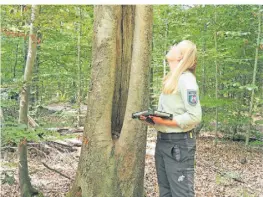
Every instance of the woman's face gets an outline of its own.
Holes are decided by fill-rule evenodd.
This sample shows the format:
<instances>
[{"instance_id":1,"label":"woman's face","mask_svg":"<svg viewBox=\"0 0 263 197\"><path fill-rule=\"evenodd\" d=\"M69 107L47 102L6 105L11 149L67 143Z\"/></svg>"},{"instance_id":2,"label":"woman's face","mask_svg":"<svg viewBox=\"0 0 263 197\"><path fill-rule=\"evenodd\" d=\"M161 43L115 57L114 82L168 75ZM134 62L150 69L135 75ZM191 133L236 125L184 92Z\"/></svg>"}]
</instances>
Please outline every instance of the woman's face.
<instances>
[{"instance_id":1,"label":"woman's face","mask_svg":"<svg viewBox=\"0 0 263 197\"><path fill-rule=\"evenodd\" d=\"M180 49L177 45L173 45L175 46L172 46L166 56L168 61L180 61L182 58L182 54Z\"/></svg>"},{"instance_id":2,"label":"woman's face","mask_svg":"<svg viewBox=\"0 0 263 197\"><path fill-rule=\"evenodd\" d=\"M172 46L170 50L167 54L166 57L169 63L170 70L171 70L175 69L178 64L182 58L182 53L180 49L177 45L173 45L175 46Z\"/></svg>"}]
</instances>

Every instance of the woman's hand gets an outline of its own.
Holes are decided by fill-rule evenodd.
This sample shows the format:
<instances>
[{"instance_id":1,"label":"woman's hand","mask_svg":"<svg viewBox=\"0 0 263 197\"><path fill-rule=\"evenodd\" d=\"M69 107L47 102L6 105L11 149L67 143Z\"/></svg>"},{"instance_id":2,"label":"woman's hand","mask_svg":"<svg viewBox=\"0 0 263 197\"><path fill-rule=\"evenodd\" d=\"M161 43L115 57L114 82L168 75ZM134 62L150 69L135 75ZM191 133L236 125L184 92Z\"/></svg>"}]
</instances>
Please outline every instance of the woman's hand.
<instances>
[{"instance_id":1,"label":"woman's hand","mask_svg":"<svg viewBox=\"0 0 263 197\"><path fill-rule=\"evenodd\" d=\"M143 121L147 120L146 119L146 117L142 115L140 115L139 119Z\"/></svg>"},{"instance_id":2,"label":"woman's hand","mask_svg":"<svg viewBox=\"0 0 263 197\"><path fill-rule=\"evenodd\" d=\"M147 117L141 115L139 118L142 122L143 120L143 123L148 124L146 125L152 126L153 124L148 123L146 120Z\"/></svg>"},{"instance_id":3,"label":"woman's hand","mask_svg":"<svg viewBox=\"0 0 263 197\"><path fill-rule=\"evenodd\" d=\"M156 124L163 124L164 120L162 118L153 116L149 116L149 118L151 118L154 122ZM143 121L147 124L149 125L153 125L151 124L147 122L146 123L146 119L147 117L141 115L139 119Z\"/></svg>"},{"instance_id":4,"label":"woman's hand","mask_svg":"<svg viewBox=\"0 0 263 197\"><path fill-rule=\"evenodd\" d=\"M160 118L161 117L149 116L154 122L156 124L163 124L164 123L164 119Z\"/></svg>"}]
</instances>

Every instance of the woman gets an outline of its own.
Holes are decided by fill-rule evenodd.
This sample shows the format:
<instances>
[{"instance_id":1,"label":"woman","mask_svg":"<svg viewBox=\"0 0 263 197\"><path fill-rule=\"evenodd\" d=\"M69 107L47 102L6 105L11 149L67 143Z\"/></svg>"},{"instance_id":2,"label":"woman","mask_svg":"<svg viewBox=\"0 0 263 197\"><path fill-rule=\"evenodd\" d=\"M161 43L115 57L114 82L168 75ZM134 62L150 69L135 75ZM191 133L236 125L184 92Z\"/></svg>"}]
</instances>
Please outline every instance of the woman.
<instances>
[{"instance_id":1,"label":"woman","mask_svg":"<svg viewBox=\"0 0 263 197\"><path fill-rule=\"evenodd\" d=\"M202 114L198 93L198 87L195 76L197 53L196 45L190 41L185 40L176 45L172 46L166 57L170 67L170 71L164 79L162 92L159 99L158 110L173 114L173 120L169 120L156 117L151 117L155 123L154 127L158 130L155 154L155 162L159 188L160 197L194 197L194 164L196 144L195 136L193 134L193 130L198 123L200 123ZM141 116L140 119L145 121L145 117Z\"/></svg>"}]
</instances>

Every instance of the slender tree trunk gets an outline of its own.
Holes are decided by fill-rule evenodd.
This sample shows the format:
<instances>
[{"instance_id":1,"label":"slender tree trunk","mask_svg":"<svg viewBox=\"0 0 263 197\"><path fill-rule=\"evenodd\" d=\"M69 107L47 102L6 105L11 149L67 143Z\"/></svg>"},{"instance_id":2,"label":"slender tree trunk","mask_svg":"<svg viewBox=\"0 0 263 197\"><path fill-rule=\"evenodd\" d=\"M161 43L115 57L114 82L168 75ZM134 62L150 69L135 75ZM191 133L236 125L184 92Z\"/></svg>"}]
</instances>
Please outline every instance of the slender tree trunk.
<instances>
[{"instance_id":1,"label":"slender tree trunk","mask_svg":"<svg viewBox=\"0 0 263 197\"><path fill-rule=\"evenodd\" d=\"M40 82L39 77L39 69L40 65L39 64L40 60L39 59L39 55L36 55L36 67L35 78L34 82L35 86L34 103L35 105L39 104L39 88L40 90L39 85L39 80ZM38 49L39 51L39 48Z\"/></svg>"},{"instance_id":2,"label":"slender tree trunk","mask_svg":"<svg viewBox=\"0 0 263 197\"><path fill-rule=\"evenodd\" d=\"M27 59L28 48L27 44L28 46L26 39L26 38L25 36L24 43L24 62L22 70L23 73L25 73L25 70Z\"/></svg>"},{"instance_id":3,"label":"slender tree trunk","mask_svg":"<svg viewBox=\"0 0 263 197\"><path fill-rule=\"evenodd\" d=\"M75 181L71 190L67 196L98 197L96 196L111 197L143 197L143 192L144 166L146 142L146 126L140 122L131 119L132 112L140 111L148 107L149 101L149 81L150 61L152 30L152 6L114 6L95 6L94 11L94 26L93 53L91 82L88 98L88 107L85 127L83 135L83 142L80 159ZM114 137L113 131L121 136ZM118 119L118 124L114 123ZM122 124L120 132L119 128Z\"/></svg>"},{"instance_id":4,"label":"slender tree trunk","mask_svg":"<svg viewBox=\"0 0 263 197\"><path fill-rule=\"evenodd\" d=\"M19 122L23 124L27 124L28 120L27 121L28 105L28 99L30 91L30 85L32 78L33 68L36 55L36 43L37 45L36 35L35 35L33 23L35 19L35 11L37 8L33 4L32 9L31 22L29 40L29 45L27 58L25 70L24 75L24 82L20 97L20 103L19 118Z\"/></svg>"},{"instance_id":5,"label":"slender tree trunk","mask_svg":"<svg viewBox=\"0 0 263 197\"><path fill-rule=\"evenodd\" d=\"M38 96L39 92L38 94L39 89L38 85L39 81L39 57L36 53L36 55L33 68L33 74L34 78L32 80L32 88L34 93L29 97L29 101L31 102L31 106L36 106L38 102ZM37 52L39 50L38 46L37 48Z\"/></svg>"},{"instance_id":6,"label":"slender tree trunk","mask_svg":"<svg viewBox=\"0 0 263 197\"><path fill-rule=\"evenodd\" d=\"M149 101L150 99L149 107L152 109L155 104L154 101L154 89L153 91L154 85L154 79L153 81L154 77L153 79L154 75L154 62L152 58L150 69L150 90ZM154 38L152 38L152 52L154 48Z\"/></svg>"},{"instance_id":7,"label":"slender tree trunk","mask_svg":"<svg viewBox=\"0 0 263 197\"><path fill-rule=\"evenodd\" d=\"M261 17L262 19L261 12L261 5L259 5L258 20L258 33L256 49L255 54L255 59L253 75L252 85L255 86L257 70L258 62L258 52L260 43L261 25ZM249 116L252 120L253 109L254 97L255 92L254 87L252 90L250 102L249 112ZM250 132L252 124L252 122L251 121L250 126L246 133L246 140L245 145L248 146L250 136Z\"/></svg>"},{"instance_id":8,"label":"slender tree trunk","mask_svg":"<svg viewBox=\"0 0 263 197\"><path fill-rule=\"evenodd\" d=\"M78 109L77 118L77 127L80 127L80 120L81 118L80 119L81 113L81 87L82 83L81 82L82 78L81 73L82 71L80 59L81 49L81 45L80 47L81 41L81 24L82 18L81 13L82 15L81 11L81 7L80 5L79 10L80 18L78 32L78 37L77 50L78 48L77 53L77 57L78 73L78 85L77 102Z\"/></svg>"},{"instance_id":9,"label":"slender tree trunk","mask_svg":"<svg viewBox=\"0 0 263 197\"><path fill-rule=\"evenodd\" d=\"M40 92L41 88L40 87L40 57L37 53L36 55L35 72L35 78L33 82L35 89L34 99L34 103L35 107L36 105L41 103L41 99ZM38 32L36 36L36 39L41 41L42 39L42 33ZM36 50L39 52L41 49L41 45L40 41L39 43L37 42ZM39 4L39 15L41 15L41 7Z\"/></svg>"},{"instance_id":10,"label":"slender tree trunk","mask_svg":"<svg viewBox=\"0 0 263 197\"><path fill-rule=\"evenodd\" d=\"M4 126L4 116L1 105L0 108L0 128L2 129ZM1 142L0 141L0 143L1 143Z\"/></svg>"},{"instance_id":11,"label":"slender tree trunk","mask_svg":"<svg viewBox=\"0 0 263 197\"><path fill-rule=\"evenodd\" d=\"M15 58L15 64L13 70L13 75L14 79L16 76L16 72L17 60L18 54L18 50L19 46L18 48L19 44L17 44Z\"/></svg>"},{"instance_id":12,"label":"slender tree trunk","mask_svg":"<svg viewBox=\"0 0 263 197\"><path fill-rule=\"evenodd\" d=\"M19 159L19 181L21 197L32 197L39 193L38 192L38 191L32 187L28 171L27 152L27 143L26 139L22 140L21 139L19 146L18 145Z\"/></svg>"},{"instance_id":13,"label":"slender tree trunk","mask_svg":"<svg viewBox=\"0 0 263 197\"><path fill-rule=\"evenodd\" d=\"M216 27L215 36L214 34L215 44L216 55L215 62L215 77L216 81L214 82L216 82L215 87L215 93L216 101L218 101L218 69L217 54L218 50L217 41L217 29ZM216 105L216 112L215 116L216 120L215 125L215 145L217 145L218 137L218 108ZM215 24L217 21L217 14L215 10Z\"/></svg>"},{"instance_id":14,"label":"slender tree trunk","mask_svg":"<svg viewBox=\"0 0 263 197\"><path fill-rule=\"evenodd\" d=\"M164 46L165 50L164 50L166 53L167 49L167 44L168 34L169 28L167 19L166 18L165 25L165 39L164 37L165 41ZM166 60L164 57L163 62L163 77L167 76L166 75Z\"/></svg>"},{"instance_id":15,"label":"slender tree trunk","mask_svg":"<svg viewBox=\"0 0 263 197\"><path fill-rule=\"evenodd\" d=\"M202 49L203 53L202 70L202 95L204 98L206 91L206 75L205 62L206 46L206 37L207 25L205 22L204 26L203 35L203 45Z\"/></svg>"},{"instance_id":16,"label":"slender tree trunk","mask_svg":"<svg viewBox=\"0 0 263 197\"><path fill-rule=\"evenodd\" d=\"M35 34L34 26L35 16L37 8L37 6L33 5L32 6L31 23L30 27L29 44L28 53L24 75L24 82L20 95L20 102L19 119L19 123L22 124L28 125L28 107L30 88L32 77L34 62L36 54L36 44L37 42ZM32 186L30 180L28 172L27 157L27 146L26 139L22 139L19 144L18 148L19 156L19 180L21 197L27 197L32 196L38 193Z\"/></svg>"}]
</instances>

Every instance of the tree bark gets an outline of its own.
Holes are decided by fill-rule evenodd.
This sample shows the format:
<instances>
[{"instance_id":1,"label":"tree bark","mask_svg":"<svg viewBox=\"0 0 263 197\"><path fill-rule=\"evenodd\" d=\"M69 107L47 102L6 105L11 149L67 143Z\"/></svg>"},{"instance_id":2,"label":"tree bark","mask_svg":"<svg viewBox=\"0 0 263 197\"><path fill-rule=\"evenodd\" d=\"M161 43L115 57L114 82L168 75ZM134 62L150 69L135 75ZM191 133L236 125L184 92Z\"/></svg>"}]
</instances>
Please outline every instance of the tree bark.
<instances>
[{"instance_id":1,"label":"tree bark","mask_svg":"<svg viewBox=\"0 0 263 197\"><path fill-rule=\"evenodd\" d=\"M112 133L114 138L118 138L120 134L123 125L124 115L126 107L128 93L130 74L131 64L132 58L133 36L134 24L134 20L135 6L121 6L121 16L118 22L117 34L116 37L117 41L117 45L116 50L117 50L116 65L117 63L115 82L114 96L113 100L114 100L112 111L112 127L111 125Z\"/></svg>"},{"instance_id":2,"label":"tree bark","mask_svg":"<svg viewBox=\"0 0 263 197\"><path fill-rule=\"evenodd\" d=\"M19 119L19 123L26 124L27 124L28 120L27 121L28 105L28 99L30 91L30 84L32 80L32 76L35 58L36 56L36 51L37 41L34 26L33 24L35 19L35 15L37 7L34 4L32 7L31 23L30 27L29 44L28 53L27 57L26 66L24 74L24 82L21 93L20 94L20 102Z\"/></svg>"},{"instance_id":3,"label":"tree bark","mask_svg":"<svg viewBox=\"0 0 263 197\"><path fill-rule=\"evenodd\" d=\"M37 11L37 6L33 5L32 6L31 23L30 27L29 44L28 53L26 62L26 66L24 74L24 81L22 89L20 95L20 100L19 119L19 123L22 124L28 125L28 107L30 88L31 83L32 79L33 68L36 55L36 46L37 40L35 35L34 24L35 19ZM27 157L27 146L26 139L22 139L19 144L18 146L19 158L19 180L21 197L27 197L32 196L38 193L32 186L30 180L28 172Z\"/></svg>"},{"instance_id":4,"label":"tree bark","mask_svg":"<svg viewBox=\"0 0 263 197\"><path fill-rule=\"evenodd\" d=\"M21 197L30 197L35 195L38 194L38 191L32 187L30 180L30 178L28 172L27 152L27 142L25 138L23 141L22 139L18 147L19 157L19 181Z\"/></svg>"},{"instance_id":5,"label":"tree bark","mask_svg":"<svg viewBox=\"0 0 263 197\"><path fill-rule=\"evenodd\" d=\"M131 113L145 109L148 106L149 94L148 90L152 32L152 6L117 6L95 6L94 11L94 26L93 51L91 81L88 97L88 107L85 127L83 135L83 142L80 159L75 181L72 188L67 196L74 196L90 197L94 196L125 197L138 197L143 195L144 162L146 143L146 126L140 122L132 119ZM117 132L120 136L114 136Z\"/></svg>"}]
</instances>

